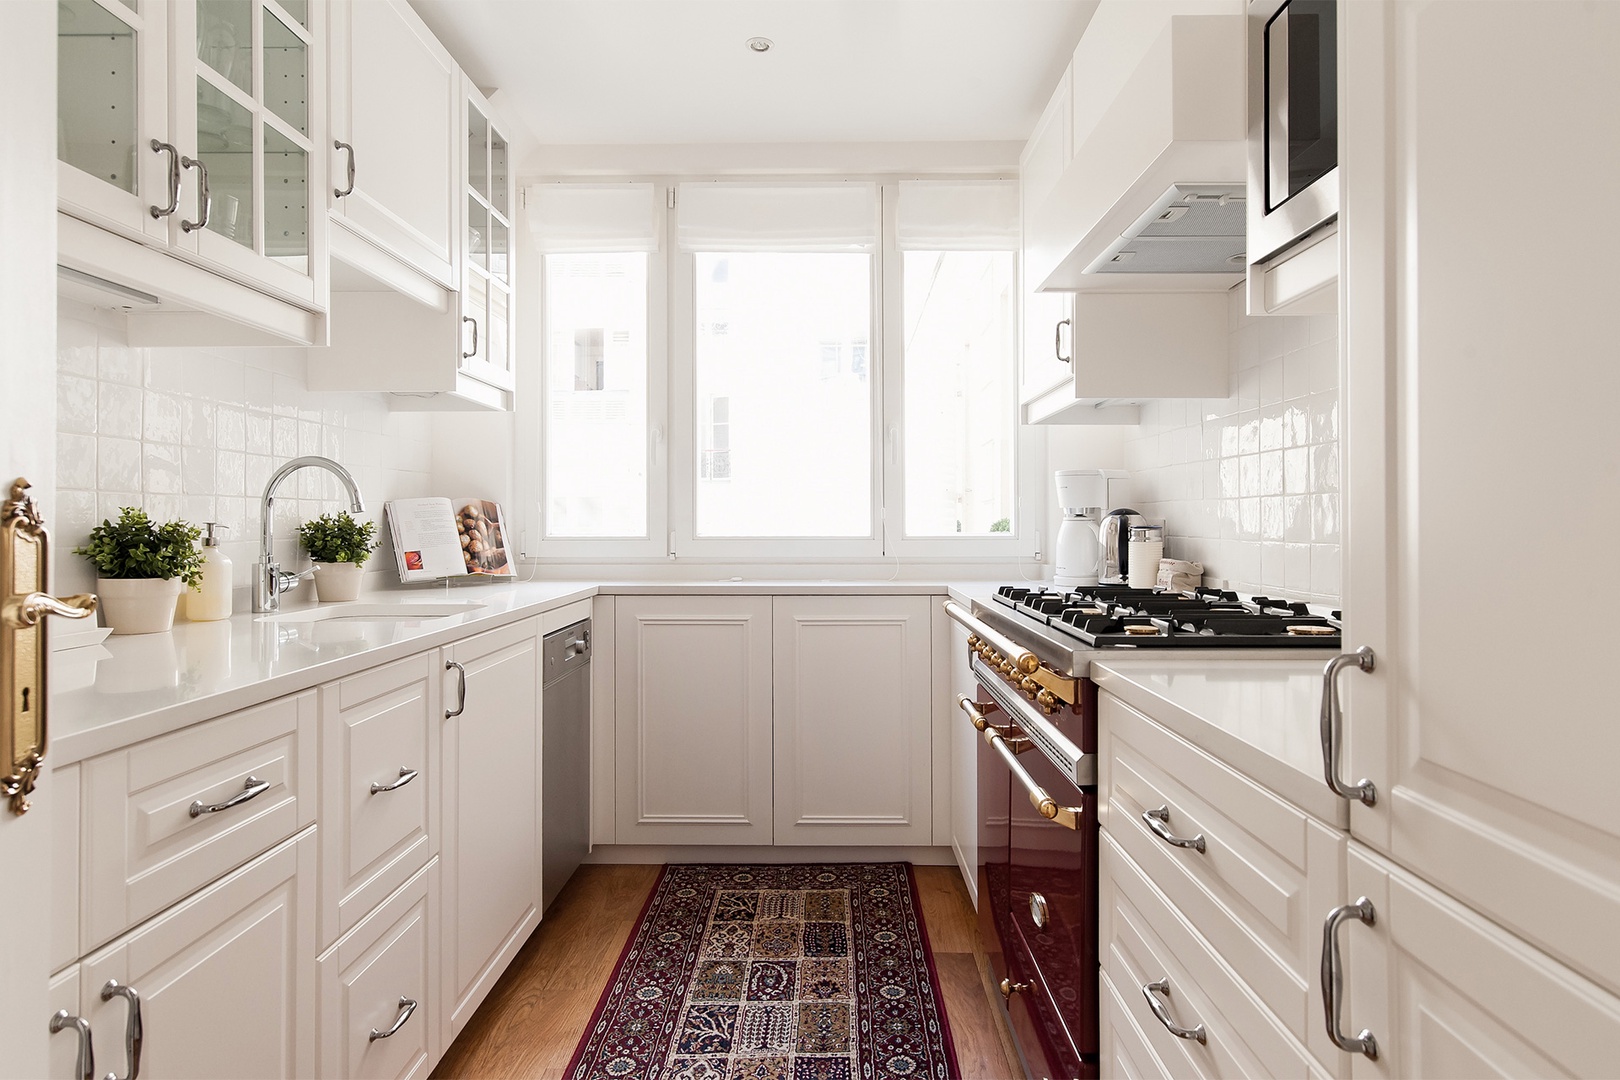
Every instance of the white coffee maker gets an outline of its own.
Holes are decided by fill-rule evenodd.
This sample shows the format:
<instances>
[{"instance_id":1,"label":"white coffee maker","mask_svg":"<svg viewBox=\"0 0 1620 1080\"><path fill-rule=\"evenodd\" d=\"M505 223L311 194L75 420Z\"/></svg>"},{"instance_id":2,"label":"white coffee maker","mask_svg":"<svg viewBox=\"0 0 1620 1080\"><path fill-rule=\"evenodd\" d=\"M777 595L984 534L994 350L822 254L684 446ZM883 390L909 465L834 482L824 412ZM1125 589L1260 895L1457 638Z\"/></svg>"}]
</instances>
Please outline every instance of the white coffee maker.
<instances>
[{"instance_id":1,"label":"white coffee maker","mask_svg":"<svg viewBox=\"0 0 1620 1080\"><path fill-rule=\"evenodd\" d=\"M1129 475L1122 470L1058 470L1054 476L1062 519L1057 535L1055 553L1055 584L1061 587L1074 587L1097 584L1101 551L1099 531L1100 521L1109 508L1127 505L1130 500Z\"/></svg>"}]
</instances>

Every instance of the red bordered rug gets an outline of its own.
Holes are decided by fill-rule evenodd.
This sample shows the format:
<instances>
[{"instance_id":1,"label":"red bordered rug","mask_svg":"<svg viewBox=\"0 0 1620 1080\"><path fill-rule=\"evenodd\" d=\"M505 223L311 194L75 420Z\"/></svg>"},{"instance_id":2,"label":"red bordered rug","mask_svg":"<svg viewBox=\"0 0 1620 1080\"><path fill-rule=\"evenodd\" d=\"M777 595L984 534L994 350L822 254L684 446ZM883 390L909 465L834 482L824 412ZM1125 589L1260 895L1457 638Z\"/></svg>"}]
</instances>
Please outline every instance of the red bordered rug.
<instances>
[{"instance_id":1,"label":"red bordered rug","mask_svg":"<svg viewBox=\"0 0 1620 1080\"><path fill-rule=\"evenodd\" d=\"M880 1077L948 1079L959 1073L909 863L791 865L672 865L664 868L565 1075L572 1080L851 1080Z\"/></svg>"}]
</instances>

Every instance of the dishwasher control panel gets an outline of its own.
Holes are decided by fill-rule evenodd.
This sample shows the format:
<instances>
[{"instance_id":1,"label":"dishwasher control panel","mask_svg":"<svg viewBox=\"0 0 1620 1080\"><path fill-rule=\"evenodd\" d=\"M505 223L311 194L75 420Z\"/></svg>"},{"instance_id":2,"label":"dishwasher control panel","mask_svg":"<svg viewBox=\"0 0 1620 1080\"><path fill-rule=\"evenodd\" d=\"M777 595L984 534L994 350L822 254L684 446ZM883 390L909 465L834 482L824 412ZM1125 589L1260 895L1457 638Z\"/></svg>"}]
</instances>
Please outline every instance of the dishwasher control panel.
<instances>
[{"instance_id":1,"label":"dishwasher control panel","mask_svg":"<svg viewBox=\"0 0 1620 1080\"><path fill-rule=\"evenodd\" d=\"M544 639L544 682L549 683L575 668L589 663L591 648L591 621L586 619L546 635Z\"/></svg>"}]
</instances>

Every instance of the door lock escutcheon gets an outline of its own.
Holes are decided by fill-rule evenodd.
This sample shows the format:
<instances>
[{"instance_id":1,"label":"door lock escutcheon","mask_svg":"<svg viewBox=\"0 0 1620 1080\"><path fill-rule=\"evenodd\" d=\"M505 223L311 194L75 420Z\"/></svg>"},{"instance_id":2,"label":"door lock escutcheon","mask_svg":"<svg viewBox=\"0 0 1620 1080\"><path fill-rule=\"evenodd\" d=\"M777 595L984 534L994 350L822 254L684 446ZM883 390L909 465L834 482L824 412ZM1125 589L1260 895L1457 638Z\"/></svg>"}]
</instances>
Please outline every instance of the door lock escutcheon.
<instances>
[{"instance_id":1,"label":"door lock escutcheon","mask_svg":"<svg viewBox=\"0 0 1620 1080\"><path fill-rule=\"evenodd\" d=\"M11 485L10 496L0 508L0 797L9 798L11 810L20 816L30 808L29 797L38 781L48 742L47 663L48 659L47 616L83 619L95 612L98 598L86 593L59 599L46 591L49 562L49 536L27 480L19 478Z\"/></svg>"}]
</instances>

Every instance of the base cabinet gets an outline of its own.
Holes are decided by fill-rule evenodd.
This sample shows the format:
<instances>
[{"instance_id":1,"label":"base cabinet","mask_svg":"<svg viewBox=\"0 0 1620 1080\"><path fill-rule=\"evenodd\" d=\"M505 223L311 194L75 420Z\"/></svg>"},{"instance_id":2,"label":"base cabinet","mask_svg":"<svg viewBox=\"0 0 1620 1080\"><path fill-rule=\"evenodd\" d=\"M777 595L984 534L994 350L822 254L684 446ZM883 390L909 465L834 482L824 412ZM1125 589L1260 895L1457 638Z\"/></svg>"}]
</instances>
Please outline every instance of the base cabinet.
<instances>
[{"instance_id":1,"label":"base cabinet","mask_svg":"<svg viewBox=\"0 0 1620 1080\"><path fill-rule=\"evenodd\" d=\"M532 619L468 638L445 648L444 720L442 729L443 807L443 958L448 1023L445 1044L463 1027L540 919L541 880L540 811L540 641L538 620Z\"/></svg>"},{"instance_id":2,"label":"base cabinet","mask_svg":"<svg viewBox=\"0 0 1620 1080\"><path fill-rule=\"evenodd\" d=\"M187 1078L288 1077L313 1075L315 1067L315 956L316 828L310 828L85 959L80 966L80 1012L94 1028L97 1067L120 1076L136 1075L135 1062L126 1061L125 1031L136 1020L143 1031L138 1072L142 1076ZM112 980L137 992L139 1006L117 993L102 1001L102 991Z\"/></svg>"}]
</instances>

